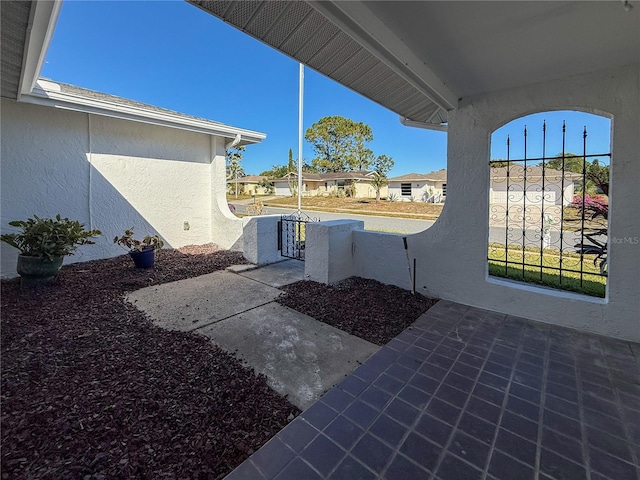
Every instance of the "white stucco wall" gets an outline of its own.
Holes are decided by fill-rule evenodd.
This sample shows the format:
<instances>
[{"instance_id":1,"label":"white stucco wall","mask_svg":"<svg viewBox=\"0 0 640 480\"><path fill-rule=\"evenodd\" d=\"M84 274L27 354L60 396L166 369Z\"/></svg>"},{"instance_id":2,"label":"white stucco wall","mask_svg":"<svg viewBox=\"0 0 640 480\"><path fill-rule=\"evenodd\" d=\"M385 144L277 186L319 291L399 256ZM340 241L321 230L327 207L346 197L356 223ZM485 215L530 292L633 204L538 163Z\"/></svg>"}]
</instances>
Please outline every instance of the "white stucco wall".
<instances>
[{"instance_id":1,"label":"white stucco wall","mask_svg":"<svg viewBox=\"0 0 640 480\"><path fill-rule=\"evenodd\" d=\"M1 197L2 205L0 228L2 232L13 231L7 224L11 220L24 219L33 215L48 217L58 214L77 220L103 232L96 245L81 247L74 256L67 257L65 263L110 257L125 253L124 249L113 244L111 239L133 225L137 234L158 233L169 247L216 242L228 248L240 236L242 221L229 214L225 215L218 210L226 207L226 200L215 202L220 189L224 197L224 138L216 139L204 134L48 107L24 104L2 98L2 132ZM0 272L3 277L14 276L17 250L2 243ZM221 162L223 174L219 180L215 175L219 174ZM225 231L222 237L216 236L215 231Z\"/></svg>"},{"instance_id":2,"label":"white stucco wall","mask_svg":"<svg viewBox=\"0 0 640 480\"><path fill-rule=\"evenodd\" d=\"M447 203L438 221L426 231L409 237L409 256L418 260L417 291L465 304L624 339L640 341L640 223L638 196L640 181L640 64L587 74L502 92L466 99L460 109L449 113ZM489 277L487 270L487 256L490 140L492 131L512 120L534 112L570 109L606 115L612 117L612 149L609 230L609 274L606 300ZM376 265L376 279L405 286L403 272L408 268L400 260L400 247L385 236L355 233L356 271L372 277L368 265Z\"/></svg>"}]
</instances>

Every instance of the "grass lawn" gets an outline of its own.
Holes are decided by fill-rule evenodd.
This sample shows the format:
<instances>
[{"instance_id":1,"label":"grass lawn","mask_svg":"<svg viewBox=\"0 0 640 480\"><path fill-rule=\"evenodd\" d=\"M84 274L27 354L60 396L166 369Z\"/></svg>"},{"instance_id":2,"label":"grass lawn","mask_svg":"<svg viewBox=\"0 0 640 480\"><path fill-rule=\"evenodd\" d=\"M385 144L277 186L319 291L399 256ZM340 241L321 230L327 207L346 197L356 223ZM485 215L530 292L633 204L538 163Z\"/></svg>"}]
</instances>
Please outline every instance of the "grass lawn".
<instances>
[{"instance_id":1,"label":"grass lawn","mask_svg":"<svg viewBox=\"0 0 640 480\"><path fill-rule=\"evenodd\" d=\"M523 259L523 253L521 247L509 247L507 252L502 244L490 244L488 252L489 270L490 275L522 281L604 298L606 290L606 277L599 275L599 267L593 264L594 255L585 255L582 265L582 282L580 282L580 254L562 252L563 269L561 277L559 271L554 269L560 267L560 258L559 251L551 249L544 249L541 257L539 249L528 247L524 253L524 268L522 267ZM508 262L505 269L505 253ZM564 270L577 270L578 272Z\"/></svg>"},{"instance_id":2,"label":"grass lawn","mask_svg":"<svg viewBox=\"0 0 640 480\"><path fill-rule=\"evenodd\" d=\"M405 216L410 218L431 219L436 219L442 212L443 205L420 202L400 202L402 201L391 202L382 200L378 202L373 199L342 197L302 197L302 207L309 209L313 209L331 212L352 212L362 214L369 214L395 216ZM265 205L272 206L280 206L288 208L297 206L297 197L284 197L270 200L265 202Z\"/></svg>"}]
</instances>

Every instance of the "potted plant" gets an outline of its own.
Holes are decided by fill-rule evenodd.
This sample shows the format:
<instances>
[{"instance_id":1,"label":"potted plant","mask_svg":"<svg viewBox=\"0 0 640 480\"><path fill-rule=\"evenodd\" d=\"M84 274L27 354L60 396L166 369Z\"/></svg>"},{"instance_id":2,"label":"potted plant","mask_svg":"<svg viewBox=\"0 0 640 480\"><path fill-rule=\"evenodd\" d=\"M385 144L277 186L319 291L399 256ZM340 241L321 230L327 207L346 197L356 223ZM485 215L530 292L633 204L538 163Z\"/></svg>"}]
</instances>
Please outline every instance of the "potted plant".
<instances>
[{"instance_id":1,"label":"potted plant","mask_svg":"<svg viewBox=\"0 0 640 480\"><path fill-rule=\"evenodd\" d=\"M134 238L134 228L132 227L124 231L124 236L114 238L113 242L127 248L136 268L151 268L154 266L155 254L155 250L161 249L164 243L157 234L153 236L147 235L141 240Z\"/></svg>"},{"instance_id":2,"label":"potted plant","mask_svg":"<svg viewBox=\"0 0 640 480\"><path fill-rule=\"evenodd\" d=\"M46 284L56 277L62 265L64 256L73 254L78 246L96 243L89 239L102 233L98 230L85 230L84 225L74 220L63 218L58 214L54 219L48 218L41 218L36 215L24 221L13 221L8 224L20 228L21 232L0 235L0 240L16 248L20 251L17 264L17 271L21 278L21 286L27 288Z\"/></svg>"}]
</instances>

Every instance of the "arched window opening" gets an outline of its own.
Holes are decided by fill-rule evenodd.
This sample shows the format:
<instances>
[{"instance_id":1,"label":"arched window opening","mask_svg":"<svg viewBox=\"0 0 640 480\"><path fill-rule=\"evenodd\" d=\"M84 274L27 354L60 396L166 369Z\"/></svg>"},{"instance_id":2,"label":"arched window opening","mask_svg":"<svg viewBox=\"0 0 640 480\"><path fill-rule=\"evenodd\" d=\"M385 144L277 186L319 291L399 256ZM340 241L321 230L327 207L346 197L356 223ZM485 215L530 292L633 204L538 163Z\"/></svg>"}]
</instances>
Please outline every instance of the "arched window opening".
<instances>
[{"instance_id":1,"label":"arched window opening","mask_svg":"<svg viewBox=\"0 0 640 480\"><path fill-rule=\"evenodd\" d=\"M488 268L490 275L598 297L606 297L608 233L610 150L610 120L594 115L565 111L531 115L514 121L495 131L492 136L492 158L490 162Z\"/></svg>"}]
</instances>

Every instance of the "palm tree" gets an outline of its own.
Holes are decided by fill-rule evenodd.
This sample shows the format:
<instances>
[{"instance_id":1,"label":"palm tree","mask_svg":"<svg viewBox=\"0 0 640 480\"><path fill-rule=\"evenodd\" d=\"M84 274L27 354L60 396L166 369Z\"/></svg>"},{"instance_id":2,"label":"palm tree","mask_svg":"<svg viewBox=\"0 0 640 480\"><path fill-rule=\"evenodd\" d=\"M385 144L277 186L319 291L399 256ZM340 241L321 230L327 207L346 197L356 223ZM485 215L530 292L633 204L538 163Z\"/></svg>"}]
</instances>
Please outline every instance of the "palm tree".
<instances>
[{"instance_id":1,"label":"palm tree","mask_svg":"<svg viewBox=\"0 0 640 480\"><path fill-rule=\"evenodd\" d=\"M380 190L389 183L386 174L378 171L374 171L372 175L371 183L374 188L376 192L376 202L380 201Z\"/></svg>"},{"instance_id":2,"label":"palm tree","mask_svg":"<svg viewBox=\"0 0 640 480\"><path fill-rule=\"evenodd\" d=\"M245 174L244 170L241 164L241 161L243 156L242 152L244 151L245 147L240 145L239 147L235 147L227 151L227 181L235 179L235 197L238 198L238 178L244 176Z\"/></svg>"}]
</instances>

